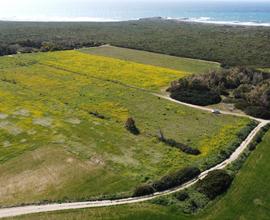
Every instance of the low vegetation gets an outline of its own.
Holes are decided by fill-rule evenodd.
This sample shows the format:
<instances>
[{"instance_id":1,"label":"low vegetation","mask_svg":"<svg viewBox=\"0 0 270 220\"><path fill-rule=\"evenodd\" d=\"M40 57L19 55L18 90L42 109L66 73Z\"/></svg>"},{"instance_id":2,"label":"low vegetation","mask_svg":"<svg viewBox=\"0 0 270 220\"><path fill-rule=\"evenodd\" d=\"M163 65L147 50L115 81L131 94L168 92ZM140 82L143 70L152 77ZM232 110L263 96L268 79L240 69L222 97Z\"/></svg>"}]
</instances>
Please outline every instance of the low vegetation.
<instances>
[{"instance_id":1,"label":"low vegetation","mask_svg":"<svg viewBox=\"0 0 270 220\"><path fill-rule=\"evenodd\" d=\"M155 190L151 184L144 184L139 186L135 189L135 190L133 194L133 197L137 197L149 195L153 194L155 191Z\"/></svg>"},{"instance_id":2,"label":"low vegetation","mask_svg":"<svg viewBox=\"0 0 270 220\"><path fill-rule=\"evenodd\" d=\"M261 129L255 136L244 151L238 158L237 160L236 160L226 168L227 172L232 176L235 176L240 170L245 163L247 159L250 155L257 147L263 140L264 136L266 135L270 128L270 123L268 123L268 124L261 128Z\"/></svg>"},{"instance_id":3,"label":"low vegetation","mask_svg":"<svg viewBox=\"0 0 270 220\"><path fill-rule=\"evenodd\" d=\"M195 149L186 145L175 141L176 140L170 139L165 138L161 130L160 131L160 135L158 136L158 140L164 143L169 146L180 149L182 151L188 154L195 155L199 155L201 152L197 149Z\"/></svg>"},{"instance_id":4,"label":"low vegetation","mask_svg":"<svg viewBox=\"0 0 270 220\"><path fill-rule=\"evenodd\" d=\"M261 143L265 134L269 131L270 127L270 123L268 124L261 129L258 134L254 137L253 141L249 144L249 150L252 151L256 149L257 145Z\"/></svg>"},{"instance_id":5,"label":"low vegetation","mask_svg":"<svg viewBox=\"0 0 270 220\"><path fill-rule=\"evenodd\" d=\"M175 196L177 199L177 200L182 201L184 201L188 199L189 197L188 193L184 191L182 192L176 193Z\"/></svg>"},{"instance_id":6,"label":"low vegetation","mask_svg":"<svg viewBox=\"0 0 270 220\"><path fill-rule=\"evenodd\" d=\"M128 118L125 124L125 128L130 132L135 135L138 135L140 132L138 128L136 127L135 122L133 118Z\"/></svg>"},{"instance_id":7,"label":"low vegetation","mask_svg":"<svg viewBox=\"0 0 270 220\"><path fill-rule=\"evenodd\" d=\"M222 99L223 95L223 102L234 103L236 107L255 117L270 119L270 75L267 73L251 69L238 67L226 70L212 72L208 74L195 75L181 79L177 82L173 82L168 90L171 94L171 97L181 101L199 105L207 105L219 103Z\"/></svg>"},{"instance_id":8,"label":"low vegetation","mask_svg":"<svg viewBox=\"0 0 270 220\"><path fill-rule=\"evenodd\" d=\"M85 42L75 42L64 40L50 41L34 40L27 39L25 40L19 41L15 43L14 42L9 44L5 43L0 44L0 56L17 54L18 53L24 53L43 52L54 51L69 50L76 49L84 47L94 47L103 45L100 43L96 43L91 41Z\"/></svg>"},{"instance_id":9,"label":"low vegetation","mask_svg":"<svg viewBox=\"0 0 270 220\"><path fill-rule=\"evenodd\" d=\"M159 180L154 182L153 184L153 188L157 190L155 191L163 191L183 184L196 177L200 174L200 169L196 167L187 167L185 168L173 173L171 173L163 177Z\"/></svg>"},{"instance_id":10,"label":"low vegetation","mask_svg":"<svg viewBox=\"0 0 270 220\"><path fill-rule=\"evenodd\" d=\"M214 199L218 196L222 194L227 191L230 186L232 182L232 178L226 171L220 170L216 170L211 172L204 178L204 179L198 182L197 186L196 186L198 191L206 195L209 199L213 200Z\"/></svg>"},{"instance_id":11,"label":"low vegetation","mask_svg":"<svg viewBox=\"0 0 270 220\"><path fill-rule=\"evenodd\" d=\"M154 182L150 184L145 184L140 186L136 188L133 195L134 197L138 196L142 196L151 194L155 192L159 192L173 188L181 185L193 179L198 176L201 172L197 167L187 167L185 168L169 174Z\"/></svg>"},{"instance_id":12,"label":"low vegetation","mask_svg":"<svg viewBox=\"0 0 270 220\"><path fill-rule=\"evenodd\" d=\"M17 47L20 48L24 46L21 50L32 51L41 43L47 43L46 50L49 48L61 47L63 49L67 47L88 46L104 43L122 47L137 49L177 56L214 61L222 63L222 66L249 65L259 67L269 67L270 59L270 52L269 37L270 29L267 27L225 26L221 25L201 24L190 23L168 20L154 19L134 21L98 23L92 22L61 22L44 23L26 22L0 22L0 46L1 54L15 53Z\"/></svg>"}]
</instances>

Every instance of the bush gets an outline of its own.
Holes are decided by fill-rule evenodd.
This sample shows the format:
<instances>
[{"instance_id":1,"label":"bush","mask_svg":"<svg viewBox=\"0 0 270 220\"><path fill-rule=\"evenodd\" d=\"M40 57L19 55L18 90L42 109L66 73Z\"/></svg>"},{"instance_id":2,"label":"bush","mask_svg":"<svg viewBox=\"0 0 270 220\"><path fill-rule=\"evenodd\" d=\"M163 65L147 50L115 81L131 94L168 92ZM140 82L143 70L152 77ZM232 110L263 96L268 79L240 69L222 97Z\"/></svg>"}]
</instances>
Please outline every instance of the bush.
<instances>
[{"instance_id":1,"label":"bush","mask_svg":"<svg viewBox=\"0 0 270 220\"><path fill-rule=\"evenodd\" d=\"M94 116L100 119L104 119L107 118L103 115L97 112L89 112L89 114Z\"/></svg>"},{"instance_id":2,"label":"bush","mask_svg":"<svg viewBox=\"0 0 270 220\"><path fill-rule=\"evenodd\" d=\"M252 151L254 151L255 150L257 145L255 143L251 143L249 146L249 150Z\"/></svg>"},{"instance_id":3,"label":"bush","mask_svg":"<svg viewBox=\"0 0 270 220\"><path fill-rule=\"evenodd\" d=\"M181 143L179 143L172 139L166 139L163 135L160 137L158 137L159 140L167 145L171 146L172 147L178 148L179 149L185 153L194 155L198 155L202 153L197 149L195 149L191 147Z\"/></svg>"},{"instance_id":4,"label":"bush","mask_svg":"<svg viewBox=\"0 0 270 220\"><path fill-rule=\"evenodd\" d=\"M221 102L221 98L219 94L214 92L210 90L206 90L200 91L202 90L189 89L183 88L185 89L173 90L171 92L171 98L184 102L189 103L196 105L206 106L209 105L216 104L220 102Z\"/></svg>"},{"instance_id":5,"label":"bush","mask_svg":"<svg viewBox=\"0 0 270 220\"><path fill-rule=\"evenodd\" d=\"M249 145L249 150L251 151L255 150L257 145L262 141L263 137L265 134L270 128L270 124L268 124L262 128L261 129L259 133L257 134Z\"/></svg>"},{"instance_id":6,"label":"bush","mask_svg":"<svg viewBox=\"0 0 270 220\"><path fill-rule=\"evenodd\" d=\"M135 124L135 120L132 118L128 118L125 124L125 128L132 133L132 134L137 135L140 133L138 129Z\"/></svg>"},{"instance_id":7,"label":"bush","mask_svg":"<svg viewBox=\"0 0 270 220\"><path fill-rule=\"evenodd\" d=\"M159 197L152 201L153 204L165 206L166 206L170 205L174 202L172 201L166 197L162 196L164 197Z\"/></svg>"},{"instance_id":8,"label":"bush","mask_svg":"<svg viewBox=\"0 0 270 220\"><path fill-rule=\"evenodd\" d=\"M262 106L249 106L245 108L242 108L243 111L247 114L255 117L267 119L270 119L270 109L266 107Z\"/></svg>"},{"instance_id":9,"label":"bush","mask_svg":"<svg viewBox=\"0 0 270 220\"><path fill-rule=\"evenodd\" d=\"M149 195L153 194L155 192L154 188L151 185L147 184L143 184L145 185L138 186L135 190L133 194L133 197L137 197Z\"/></svg>"},{"instance_id":10,"label":"bush","mask_svg":"<svg viewBox=\"0 0 270 220\"><path fill-rule=\"evenodd\" d=\"M162 191L175 187L182 185L182 184L187 182L198 176L200 173L200 172L199 168L195 167L187 167L185 168L180 170L176 172L170 174L163 177L159 180L154 182L152 186L157 191Z\"/></svg>"},{"instance_id":11,"label":"bush","mask_svg":"<svg viewBox=\"0 0 270 220\"><path fill-rule=\"evenodd\" d=\"M203 180L199 181L199 182L196 187L198 191L204 194L210 199L212 200L223 193L227 191L227 190L230 186L233 179L226 171L222 170L217 170L210 172Z\"/></svg>"},{"instance_id":12,"label":"bush","mask_svg":"<svg viewBox=\"0 0 270 220\"><path fill-rule=\"evenodd\" d=\"M184 201L189 198L189 196L187 192L181 192L179 193L178 193L175 195L176 199L180 201Z\"/></svg>"},{"instance_id":13,"label":"bush","mask_svg":"<svg viewBox=\"0 0 270 220\"><path fill-rule=\"evenodd\" d=\"M221 95L225 96L222 100L226 99L226 103L230 102L235 104L236 107L242 110L246 113L255 117L270 119L270 75L254 69L242 67L234 67L234 68L218 71L213 71L209 73L197 75L194 75L180 79L177 81L172 82L170 87L167 91L171 93L171 98L184 102L204 106L214 104L216 104L222 101Z\"/></svg>"}]
</instances>

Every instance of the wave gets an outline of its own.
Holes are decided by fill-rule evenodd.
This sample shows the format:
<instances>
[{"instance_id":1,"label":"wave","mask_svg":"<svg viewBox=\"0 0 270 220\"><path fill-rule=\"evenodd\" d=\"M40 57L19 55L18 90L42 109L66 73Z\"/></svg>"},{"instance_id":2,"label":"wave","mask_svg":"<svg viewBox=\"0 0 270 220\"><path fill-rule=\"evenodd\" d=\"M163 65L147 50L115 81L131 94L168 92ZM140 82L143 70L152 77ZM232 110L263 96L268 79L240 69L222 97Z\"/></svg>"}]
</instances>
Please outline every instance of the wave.
<instances>
[{"instance_id":1,"label":"wave","mask_svg":"<svg viewBox=\"0 0 270 220\"><path fill-rule=\"evenodd\" d=\"M252 21L244 21L246 22L238 21L224 21L214 20L209 17L190 18L173 18L169 17L165 19L171 20L175 20L187 22L203 23L210 24L228 25L248 26L257 26L270 27L270 23L264 23Z\"/></svg>"}]
</instances>

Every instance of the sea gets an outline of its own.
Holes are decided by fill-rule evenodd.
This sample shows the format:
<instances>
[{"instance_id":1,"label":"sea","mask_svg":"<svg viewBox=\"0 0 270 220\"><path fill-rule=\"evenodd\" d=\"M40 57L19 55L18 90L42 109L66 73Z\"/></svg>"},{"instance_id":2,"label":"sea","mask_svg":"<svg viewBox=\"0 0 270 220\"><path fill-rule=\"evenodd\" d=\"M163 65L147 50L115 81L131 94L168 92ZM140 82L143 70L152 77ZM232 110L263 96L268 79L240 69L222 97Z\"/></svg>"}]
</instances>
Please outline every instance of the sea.
<instances>
[{"instance_id":1,"label":"sea","mask_svg":"<svg viewBox=\"0 0 270 220\"><path fill-rule=\"evenodd\" d=\"M270 27L270 0L261 1L241 0L230 1L208 0L192 0L188 1L176 0L139 0L135 1L131 0L120 0L108 1L104 0L96 1L79 1L67 4L57 5L51 5L47 9L45 5L41 5L43 8L32 8L31 12L21 10L21 12L6 16L0 16L0 20L31 21L84 21L107 22L133 20L137 20L142 18L159 17L166 19L175 19L190 22L207 23L256 26L263 26Z\"/></svg>"}]
</instances>

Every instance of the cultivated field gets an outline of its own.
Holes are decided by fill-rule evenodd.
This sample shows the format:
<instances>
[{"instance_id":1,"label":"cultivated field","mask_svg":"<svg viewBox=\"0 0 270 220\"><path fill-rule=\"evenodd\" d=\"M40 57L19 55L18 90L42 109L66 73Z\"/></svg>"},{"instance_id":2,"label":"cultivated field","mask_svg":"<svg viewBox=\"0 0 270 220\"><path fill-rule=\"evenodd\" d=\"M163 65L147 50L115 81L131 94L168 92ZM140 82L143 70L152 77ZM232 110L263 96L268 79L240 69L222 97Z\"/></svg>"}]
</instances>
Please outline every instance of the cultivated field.
<instances>
[{"instance_id":1,"label":"cultivated field","mask_svg":"<svg viewBox=\"0 0 270 220\"><path fill-rule=\"evenodd\" d=\"M123 60L146 64L163 67L178 70L190 74L206 72L210 70L217 69L221 66L219 63L207 61L184 58L155 53L137 50L117 47L106 45L106 46L87 48L82 49L79 51L86 53L102 56L106 56Z\"/></svg>"},{"instance_id":2,"label":"cultivated field","mask_svg":"<svg viewBox=\"0 0 270 220\"><path fill-rule=\"evenodd\" d=\"M28 54L0 58L0 199L1 206L48 201L62 201L85 200L91 198L126 196L130 195L135 187L140 183L156 179L171 171L190 165L196 165L202 169L212 164L220 151L229 148L238 138L238 134L250 121L249 119L222 115L215 115L175 104L151 95L148 90L157 92L168 85L172 80L185 76L184 71L178 71L86 54L76 51ZM156 136L160 128L167 137L198 149L203 153L197 156L192 156L158 142ZM128 117L133 117L141 133L137 136L130 134L124 127L125 122Z\"/></svg>"}]
</instances>

